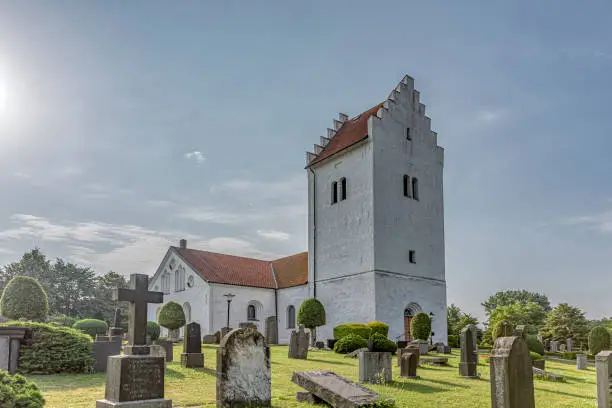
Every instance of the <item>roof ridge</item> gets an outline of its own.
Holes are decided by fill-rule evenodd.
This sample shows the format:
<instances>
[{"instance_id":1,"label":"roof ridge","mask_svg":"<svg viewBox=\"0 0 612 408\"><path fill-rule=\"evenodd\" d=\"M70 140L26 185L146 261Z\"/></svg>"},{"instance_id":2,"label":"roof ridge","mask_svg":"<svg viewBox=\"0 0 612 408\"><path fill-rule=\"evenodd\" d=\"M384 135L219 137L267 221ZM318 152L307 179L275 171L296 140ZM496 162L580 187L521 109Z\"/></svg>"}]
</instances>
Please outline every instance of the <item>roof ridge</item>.
<instances>
[{"instance_id":1,"label":"roof ridge","mask_svg":"<svg viewBox=\"0 0 612 408\"><path fill-rule=\"evenodd\" d=\"M182 248L174 246L171 246L171 248L182 250L194 251L198 252L224 256L251 260L265 263L272 262L271 260L249 257L238 255L228 254L217 252L192 248Z\"/></svg>"}]
</instances>

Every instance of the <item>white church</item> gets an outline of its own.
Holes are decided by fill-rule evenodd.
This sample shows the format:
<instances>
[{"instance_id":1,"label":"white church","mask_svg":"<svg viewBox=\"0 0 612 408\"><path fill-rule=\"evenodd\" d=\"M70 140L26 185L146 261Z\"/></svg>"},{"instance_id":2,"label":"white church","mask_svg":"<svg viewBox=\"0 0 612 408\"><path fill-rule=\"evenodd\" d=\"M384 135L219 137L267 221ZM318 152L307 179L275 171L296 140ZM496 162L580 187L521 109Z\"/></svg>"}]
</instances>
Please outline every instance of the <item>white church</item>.
<instances>
[{"instance_id":1,"label":"white church","mask_svg":"<svg viewBox=\"0 0 612 408\"><path fill-rule=\"evenodd\" d=\"M318 298L325 307L327 324L317 329L317 340L333 339L333 327L342 323L380 321L390 325L389 338L393 340L410 340L410 322L416 312L425 312L432 317L432 341L447 344L447 331L443 194L443 172L444 150L437 143L437 134L431 130L431 123L411 77L406 75L383 102L352 118L341 113L327 133L307 156L308 204L308 251L276 260L262 260L209 252L192 248L182 239L178 247L170 247L150 282L150 290L164 292L164 302L173 301L183 305L187 321L200 323L203 334L212 334L227 326L235 328L247 322L255 324L262 333L276 321L279 344L288 344L291 330L296 327L296 315L301 302L310 297ZM150 305L148 319L156 321L160 305Z\"/></svg>"}]
</instances>

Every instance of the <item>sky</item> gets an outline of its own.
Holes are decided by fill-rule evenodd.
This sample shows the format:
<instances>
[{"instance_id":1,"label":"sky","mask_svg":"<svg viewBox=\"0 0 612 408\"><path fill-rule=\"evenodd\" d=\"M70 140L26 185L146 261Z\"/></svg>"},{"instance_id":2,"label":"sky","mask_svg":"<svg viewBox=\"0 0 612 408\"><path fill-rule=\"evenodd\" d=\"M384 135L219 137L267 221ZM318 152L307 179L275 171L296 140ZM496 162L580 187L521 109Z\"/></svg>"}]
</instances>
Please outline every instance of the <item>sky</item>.
<instances>
[{"instance_id":1,"label":"sky","mask_svg":"<svg viewBox=\"0 0 612 408\"><path fill-rule=\"evenodd\" d=\"M447 300L478 316L484 315L480 303L500 289L526 289L547 294L554 305L563 301L582 308L590 319L612 315L612 273L608 256L612 253L612 118L609 99L612 86L612 3L606 0L590 0L587 7L575 1L399 1L217 2L187 1L0 1L0 266L19 259L23 253L37 246L50 258L61 257L98 272L153 273L170 245L185 237L192 248L270 259L307 250L307 178L304 157L341 111L353 116L385 99L405 74L413 77L445 153L444 187Z\"/></svg>"}]
</instances>

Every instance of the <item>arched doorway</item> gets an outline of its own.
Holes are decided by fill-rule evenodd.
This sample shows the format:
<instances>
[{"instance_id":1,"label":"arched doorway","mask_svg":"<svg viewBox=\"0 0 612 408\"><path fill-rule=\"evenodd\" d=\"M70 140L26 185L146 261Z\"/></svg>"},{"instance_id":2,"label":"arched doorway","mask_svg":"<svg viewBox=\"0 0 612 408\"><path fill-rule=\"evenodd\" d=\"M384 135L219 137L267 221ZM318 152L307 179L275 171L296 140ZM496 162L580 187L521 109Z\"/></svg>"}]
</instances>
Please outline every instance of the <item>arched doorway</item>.
<instances>
[{"instance_id":1,"label":"arched doorway","mask_svg":"<svg viewBox=\"0 0 612 408\"><path fill-rule=\"evenodd\" d=\"M413 340L411 334L411 322L414 316L418 313L422 311L421 307L417 303L411 302L406 307L404 310L404 339L409 342Z\"/></svg>"}]
</instances>

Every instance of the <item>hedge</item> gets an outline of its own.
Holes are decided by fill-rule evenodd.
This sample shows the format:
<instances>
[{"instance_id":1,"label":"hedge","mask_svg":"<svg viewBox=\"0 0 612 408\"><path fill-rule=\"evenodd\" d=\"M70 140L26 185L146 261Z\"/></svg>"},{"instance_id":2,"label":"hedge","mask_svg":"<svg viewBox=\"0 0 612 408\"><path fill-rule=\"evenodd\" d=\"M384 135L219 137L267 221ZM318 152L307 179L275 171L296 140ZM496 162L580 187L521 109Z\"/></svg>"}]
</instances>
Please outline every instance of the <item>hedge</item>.
<instances>
[{"instance_id":1,"label":"hedge","mask_svg":"<svg viewBox=\"0 0 612 408\"><path fill-rule=\"evenodd\" d=\"M25 276L17 276L10 280L4 289L0 302L0 314L9 319L42 320L48 315L48 299L46 294L41 285L35 279Z\"/></svg>"},{"instance_id":2,"label":"hedge","mask_svg":"<svg viewBox=\"0 0 612 408\"><path fill-rule=\"evenodd\" d=\"M153 321L147 321L147 334L153 342L159 339L161 332L161 328L159 324Z\"/></svg>"},{"instance_id":3,"label":"hedge","mask_svg":"<svg viewBox=\"0 0 612 408\"><path fill-rule=\"evenodd\" d=\"M414 317L411 322L411 336L417 340L421 340L426 341L431 334L431 319L427 314L423 312L418 312Z\"/></svg>"},{"instance_id":4,"label":"hedge","mask_svg":"<svg viewBox=\"0 0 612 408\"><path fill-rule=\"evenodd\" d=\"M530 351L530 352L530 356L532 360L541 360L545 358L540 354L532 351Z\"/></svg>"},{"instance_id":5,"label":"hedge","mask_svg":"<svg viewBox=\"0 0 612 408\"><path fill-rule=\"evenodd\" d=\"M449 347L454 348L458 348L460 347L458 335L448 335L448 343Z\"/></svg>"},{"instance_id":6,"label":"hedge","mask_svg":"<svg viewBox=\"0 0 612 408\"><path fill-rule=\"evenodd\" d=\"M368 346L367 340L358 335L354 334L350 334L342 338L337 341L334 346L334 352L341 354L346 354L352 352L361 348L367 348Z\"/></svg>"},{"instance_id":7,"label":"hedge","mask_svg":"<svg viewBox=\"0 0 612 408\"><path fill-rule=\"evenodd\" d=\"M378 333L382 335L386 338L388 335L389 330L389 326L386 324L382 322L377 321L374 321L367 323L366 326L372 329L372 334Z\"/></svg>"},{"instance_id":8,"label":"hedge","mask_svg":"<svg viewBox=\"0 0 612 408\"><path fill-rule=\"evenodd\" d=\"M43 408L45 401L41 392L35 383L29 381L24 377L18 374L12 375L5 371L0 371L0 407L13 408Z\"/></svg>"},{"instance_id":9,"label":"hedge","mask_svg":"<svg viewBox=\"0 0 612 408\"><path fill-rule=\"evenodd\" d=\"M2 324L2 326L13 326L29 328L31 332L20 349L20 355L18 367L19 372L25 374L51 374L69 372L75 372L80 373L89 371L93 363L92 354L92 340L90 336L76 329L42 323L12 321Z\"/></svg>"},{"instance_id":10,"label":"hedge","mask_svg":"<svg viewBox=\"0 0 612 408\"><path fill-rule=\"evenodd\" d=\"M348 335L352 334L357 335L365 339L369 339L372 334L372 328L365 325L361 323L347 323L334 327L333 331L334 339L340 340Z\"/></svg>"},{"instance_id":11,"label":"hedge","mask_svg":"<svg viewBox=\"0 0 612 408\"><path fill-rule=\"evenodd\" d=\"M170 330L176 330L182 327L186 324L186 320L184 312L182 306L175 302L171 301L162 306L157 317L160 325Z\"/></svg>"},{"instance_id":12,"label":"hedge","mask_svg":"<svg viewBox=\"0 0 612 408\"><path fill-rule=\"evenodd\" d=\"M95 340L96 335L105 335L108 331L108 326L106 322L102 320L92 319L83 319L74 323L73 328L81 331L89 335Z\"/></svg>"},{"instance_id":13,"label":"hedge","mask_svg":"<svg viewBox=\"0 0 612 408\"><path fill-rule=\"evenodd\" d=\"M588 338L589 350L591 354L596 355L601 351L610 349L610 333L605 326L595 326L590 332Z\"/></svg>"},{"instance_id":14,"label":"hedge","mask_svg":"<svg viewBox=\"0 0 612 408\"><path fill-rule=\"evenodd\" d=\"M543 343L539 341L538 337L535 335L526 335L525 339L528 349L532 352L538 353L540 355L544 355L544 351L545 351Z\"/></svg>"},{"instance_id":15,"label":"hedge","mask_svg":"<svg viewBox=\"0 0 612 408\"><path fill-rule=\"evenodd\" d=\"M388 352L395 353L397 350L397 344L386 337L379 333L373 333L370 339L373 341L372 347L372 351L379 352Z\"/></svg>"},{"instance_id":16,"label":"hedge","mask_svg":"<svg viewBox=\"0 0 612 408\"><path fill-rule=\"evenodd\" d=\"M51 315L53 316L48 316L45 323L60 325L60 326L71 327L76 323L77 319L64 315Z\"/></svg>"}]
</instances>

